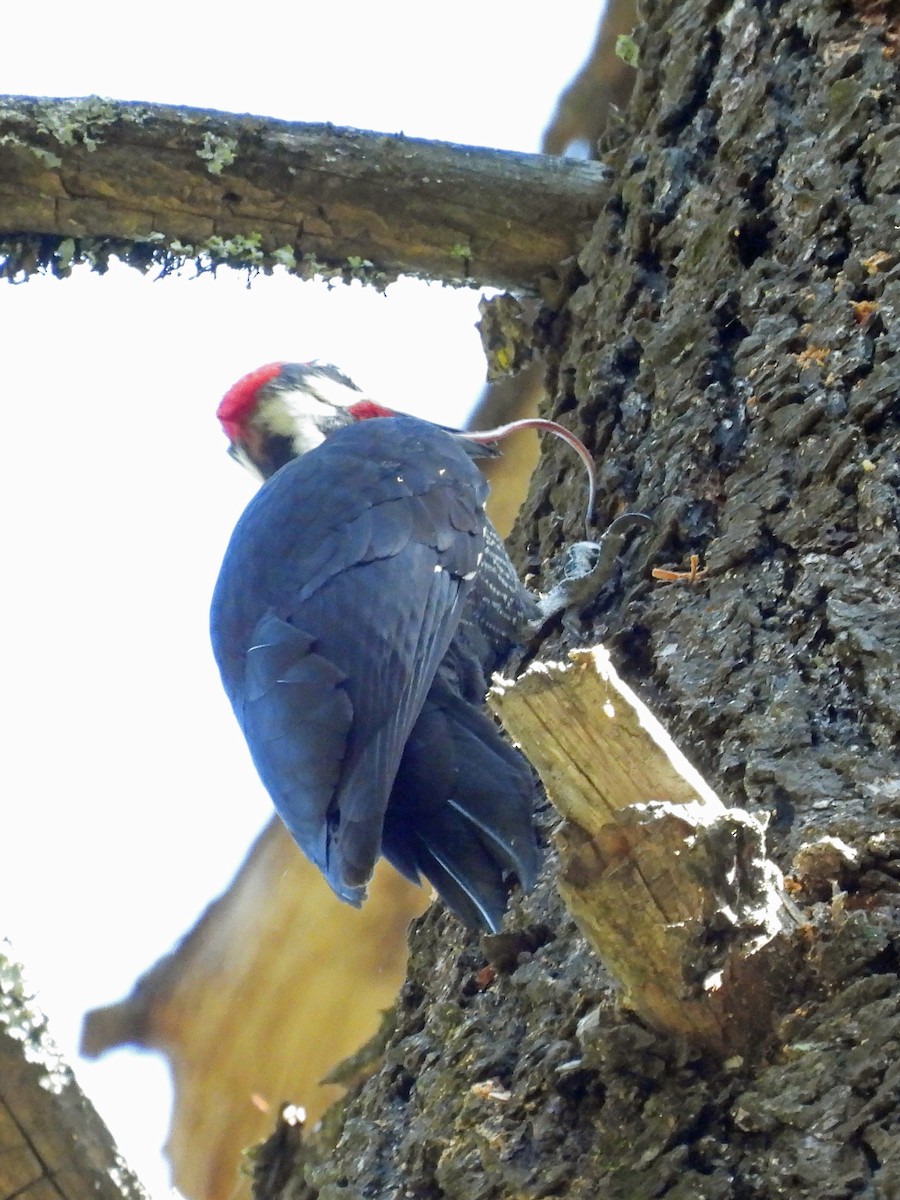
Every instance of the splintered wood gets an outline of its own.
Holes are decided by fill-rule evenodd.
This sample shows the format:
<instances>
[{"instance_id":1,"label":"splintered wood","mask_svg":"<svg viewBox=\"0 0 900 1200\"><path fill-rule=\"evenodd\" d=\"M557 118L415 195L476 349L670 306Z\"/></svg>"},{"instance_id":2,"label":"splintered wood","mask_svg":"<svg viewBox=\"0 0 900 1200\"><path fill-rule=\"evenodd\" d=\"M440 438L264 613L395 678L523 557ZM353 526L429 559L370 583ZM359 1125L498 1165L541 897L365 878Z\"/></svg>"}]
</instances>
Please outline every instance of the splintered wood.
<instances>
[{"instance_id":1,"label":"splintered wood","mask_svg":"<svg viewBox=\"0 0 900 1200\"><path fill-rule=\"evenodd\" d=\"M534 664L517 681L499 680L488 698L492 708L532 762L563 822L556 835L561 855L560 893L575 920L623 989L625 1003L652 1026L675 1033L725 1056L761 1050L770 1035L787 941L795 923L777 868L765 858L763 827L745 811L725 807L630 688L616 674L604 649L572 652L569 663Z\"/></svg>"}]
</instances>

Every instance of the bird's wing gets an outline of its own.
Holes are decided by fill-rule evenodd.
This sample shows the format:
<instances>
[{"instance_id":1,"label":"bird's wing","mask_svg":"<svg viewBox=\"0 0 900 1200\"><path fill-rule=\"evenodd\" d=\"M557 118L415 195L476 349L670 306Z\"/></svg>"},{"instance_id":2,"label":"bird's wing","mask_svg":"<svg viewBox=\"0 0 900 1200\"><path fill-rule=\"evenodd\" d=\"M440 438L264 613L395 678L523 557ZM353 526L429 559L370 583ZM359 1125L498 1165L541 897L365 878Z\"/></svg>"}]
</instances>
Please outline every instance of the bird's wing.
<instances>
[{"instance_id":1,"label":"bird's wing","mask_svg":"<svg viewBox=\"0 0 900 1200\"><path fill-rule=\"evenodd\" d=\"M342 430L305 457L287 465L260 491L240 522L226 556L213 604L213 640L219 665L261 777L289 830L343 898L358 903L380 849L384 813L406 741L457 625L483 550L485 484L464 450L447 434L413 418L384 418Z\"/></svg>"}]
</instances>

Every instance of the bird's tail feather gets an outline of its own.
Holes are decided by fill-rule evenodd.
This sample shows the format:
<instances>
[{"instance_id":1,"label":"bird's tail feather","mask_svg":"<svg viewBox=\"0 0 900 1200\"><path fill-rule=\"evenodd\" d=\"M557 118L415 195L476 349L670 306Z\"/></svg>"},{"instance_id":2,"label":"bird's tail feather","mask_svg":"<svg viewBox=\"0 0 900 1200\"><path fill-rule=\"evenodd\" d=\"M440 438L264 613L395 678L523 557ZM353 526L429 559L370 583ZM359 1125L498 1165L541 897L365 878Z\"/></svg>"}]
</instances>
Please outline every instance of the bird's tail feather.
<instances>
[{"instance_id":1,"label":"bird's tail feather","mask_svg":"<svg viewBox=\"0 0 900 1200\"><path fill-rule=\"evenodd\" d=\"M450 908L468 925L497 931L507 904L511 875L527 890L534 884L538 869L538 852L533 823L534 781L529 765L518 752L505 742L490 717L436 681L408 740L386 816L383 839L383 852L396 868L415 881L424 874Z\"/></svg>"}]
</instances>

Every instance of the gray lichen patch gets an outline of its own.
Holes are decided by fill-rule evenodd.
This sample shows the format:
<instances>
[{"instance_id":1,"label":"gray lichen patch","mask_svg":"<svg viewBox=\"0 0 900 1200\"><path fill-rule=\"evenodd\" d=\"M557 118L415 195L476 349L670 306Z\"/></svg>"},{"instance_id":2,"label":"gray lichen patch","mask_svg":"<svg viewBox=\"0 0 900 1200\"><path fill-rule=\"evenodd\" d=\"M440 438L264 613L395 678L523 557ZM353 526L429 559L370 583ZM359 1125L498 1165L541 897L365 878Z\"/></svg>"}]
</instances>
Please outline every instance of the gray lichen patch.
<instances>
[{"instance_id":1,"label":"gray lichen patch","mask_svg":"<svg viewBox=\"0 0 900 1200\"><path fill-rule=\"evenodd\" d=\"M42 1073L42 1084L48 1091L58 1094L71 1082L72 1077L49 1033L45 1016L37 1007L33 995L24 980L21 967L14 957L9 942L0 939L0 1026L9 1037L21 1043L27 1060L40 1066Z\"/></svg>"},{"instance_id":2,"label":"gray lichen patch","mask_svg":"<svg viewBox=\"0 0 900 1200\"><path fill-rule=\"evenodd\" d=\"M220 175L224 169L235 161L237 155L238 139L218 136L207 131L203 136L203 144L197 151L197 156L208 163L207 168L212 175Z\"/></svg>"},{"instance_id":3,"label":"gray lichen patch","mask_svg":"<svg viewBox=\"0 0 900 1200\"><path fill-rule=\"evenodd\" d=\"M50 136L62 145L83 144L88 151L93 151L102 139L104 127L112 124L118 118L113 102L91 95L82 99L49 102L44 106L42 115L37 122L38 130Z\"/></svg>"}]
</instances>

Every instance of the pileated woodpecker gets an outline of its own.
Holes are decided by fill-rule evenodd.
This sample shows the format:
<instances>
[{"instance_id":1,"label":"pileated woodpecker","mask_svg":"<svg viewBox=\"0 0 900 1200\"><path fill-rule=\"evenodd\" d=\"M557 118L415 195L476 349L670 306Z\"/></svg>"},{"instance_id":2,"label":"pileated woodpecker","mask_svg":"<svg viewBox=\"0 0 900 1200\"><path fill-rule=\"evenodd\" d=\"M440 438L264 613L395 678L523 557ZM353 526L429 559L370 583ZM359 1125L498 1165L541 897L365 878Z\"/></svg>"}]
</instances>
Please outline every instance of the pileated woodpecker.
<instances>
[{"instance_id":1,"label":"pileated woodpecker","mask_svg":"<svg viewBox=\"0 0 900 1200\"><path fill-rule=\"evenodd\" d=\"M468 926L497 931L514 877L528 890L536 879L539 857L533 823L534 780L526 760L504 740L483 707L490 676L542 609L521 582L483 507L489 489L472 458L497 452L465 435L376 405L334 366L317 364L270 364L242 378L227 393L217 411L235 457L267 481L243 513L229 544L213 597L211 619L213 649L227 692L263 782L288 830L340 898L358 906L380 852L414 883L427 878L451 910Z\"/></svg>"}]
</instances>

